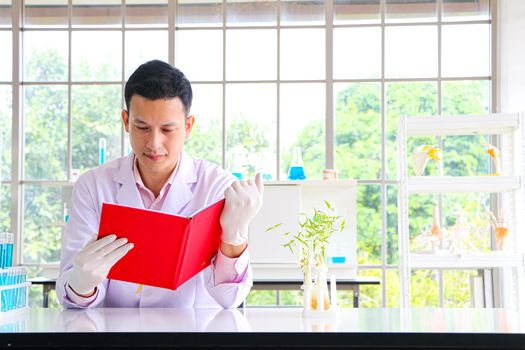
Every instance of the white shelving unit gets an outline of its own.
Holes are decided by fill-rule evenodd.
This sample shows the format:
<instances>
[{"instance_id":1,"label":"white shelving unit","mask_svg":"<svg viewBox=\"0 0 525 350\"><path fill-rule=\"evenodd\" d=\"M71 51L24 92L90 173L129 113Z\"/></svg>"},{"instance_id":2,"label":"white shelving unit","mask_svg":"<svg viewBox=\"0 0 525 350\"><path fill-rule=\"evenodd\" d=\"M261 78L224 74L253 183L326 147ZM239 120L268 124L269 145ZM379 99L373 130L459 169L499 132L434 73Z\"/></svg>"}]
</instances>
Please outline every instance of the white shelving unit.
<instances>
[{"instance_id":1,"label":"white shelving unit","mask_svg":"<svg viewBox=\"0 0 525 350\"><path fill-rule=\"evenodd\" d=\"M523 112L513 114L490 114L484 115L419 117L403 116L399 118L397 139L399 156L399 172L398 177L399 185L398 214L401 291L401 307L410 307L410 278L412 269L476 269L484 271L498 269L501 273L497 274L494 285L494 294L500 296L494 307L519 307L519 292L523 290L523 274L524 260L523 247L524 239L517 229L524 230L520 222L524 213L522 209L523 193L525 154L525 130ZM409 232L409 215L408 211L409 195L431 193L470 193L483 192L497 194L508 193L503 204L507 213L512 214L510 218L510 238L513 251L494 251L486 253L458 254L442 254L438 252L431 254L414 254L410 251ZM419 136L450 136L453 135L499 135L503 159L502 158L504 176L431 176L408 177L408 158L413 150L407 150L408 138ZM515 148L515 144L521 145L521 149Z\"/></svg>"}]
</instances>

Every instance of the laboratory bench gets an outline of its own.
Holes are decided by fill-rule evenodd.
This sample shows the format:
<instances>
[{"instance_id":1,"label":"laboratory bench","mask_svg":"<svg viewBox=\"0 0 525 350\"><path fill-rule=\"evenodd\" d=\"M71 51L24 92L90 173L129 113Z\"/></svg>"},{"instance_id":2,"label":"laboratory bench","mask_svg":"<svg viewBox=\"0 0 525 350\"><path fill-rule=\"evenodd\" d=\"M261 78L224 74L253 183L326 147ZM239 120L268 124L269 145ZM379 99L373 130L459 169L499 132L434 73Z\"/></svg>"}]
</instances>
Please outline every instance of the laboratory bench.
<instances>
[{"instance_id":1,"label":"laboratory bench","mask_svg":"<svg viewBox=\"0 0 525 350\"><path fill-rule=\"evenodd\" d=\"M323 319L304 319L300 308L193 309L101 308L77 310L71 309L32 308L25 312L11 315L5 314L0 315L0 346L5 347L142 347L150 346L163 347L201 347L220 346L226 348L276 347L287 348L321 347L327 348L450 349L525 348L525 315L516 310L498 309L459 309L425 308L398 309L378 308L341 309L337 316Z\"/></svg>"}]
</instances>

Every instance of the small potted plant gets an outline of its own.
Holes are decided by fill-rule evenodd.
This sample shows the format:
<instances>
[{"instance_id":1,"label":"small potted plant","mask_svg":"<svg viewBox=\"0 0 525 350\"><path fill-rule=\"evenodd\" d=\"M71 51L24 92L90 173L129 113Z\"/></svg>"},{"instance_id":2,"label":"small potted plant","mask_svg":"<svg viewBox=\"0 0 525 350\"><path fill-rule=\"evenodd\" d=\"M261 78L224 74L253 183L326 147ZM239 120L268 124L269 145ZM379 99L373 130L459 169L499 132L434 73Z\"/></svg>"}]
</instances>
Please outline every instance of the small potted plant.
<instances>
[{"instance_id":1,"label":"small potted plant","mask_svg":"<svg viewBox=\"0 0 525 350\"><path fill-rule=\"evenodd\" d=\"M310 216L303 213L301 215L305 218L299 224L300 228L298 232L294 234L290 232L283 233L289 239L283 246L289 248L299 259L299 263L304 276L303 287L303 306L305 311L315 310L322 311L329 309L330 307L326 277L326 269L327 252L330 239L335 232L344 230L346 222L340 215L334 215L335 210L326 199L324 202L327 208L327 212L314 208L314 213ZM315 276L315 285L312 284L311 275L311 268L312 260L316 271ZM282 224L278 224L266 230L267 231L273 230Z\"/></svg>"}]
</instances>

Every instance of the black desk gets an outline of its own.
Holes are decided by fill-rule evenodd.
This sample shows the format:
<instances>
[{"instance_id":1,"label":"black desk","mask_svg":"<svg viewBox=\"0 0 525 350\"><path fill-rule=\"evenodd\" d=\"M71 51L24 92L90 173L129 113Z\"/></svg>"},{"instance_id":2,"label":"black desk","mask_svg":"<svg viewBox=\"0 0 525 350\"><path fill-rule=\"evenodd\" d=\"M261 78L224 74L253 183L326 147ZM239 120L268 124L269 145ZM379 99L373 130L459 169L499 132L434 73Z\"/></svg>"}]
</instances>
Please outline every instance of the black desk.
<instances>
[{"instance_id":1,"label":"black desk","mask_svg":"<svg viewBox=\"0 0 525 350\"><path fill-rule=\"evenodd\" d=\"M357 277L353 279L340 279L336 281L337 289L340 290L353 290L353 304L354 308L359 308L360 285L380 285L380 280L375 277ZM252 290L299 290L303 282L301 279L289 280L284 280L256 279L252 288ZM330 285L330 281L328 281L328 285Z\"/></svg>"},{"instance_id":2,"label":"black desk","mask_svg":"<svg viewBox=\"0 0 525 350\"><path fill-rule=\"evenodd\" d=\"M42 293L43 299L43 307L46 308L49 306L49 292L55 289L56 279L52 279L43 277L35 277L37 278L28 279L28 281L32 283L34 285L42 285L43 287L43 295Z\"/></svg>"},{"instance_id":3,"label":"black desk","mask_svg":"<svg viewBox=\"0 0 525 350\"><path fill-rule=\"evenodd\" d=\"M353 304L354 308L360 307L359 306L360 285L380 285L380 280L375 277L358 277L354 279L341 279L336 282L338 290L353 290ZM251 290L299 290L303 280L280 280L260 279L258 280L254 280L254 284ZM43 285L43 307L47 308L49 304L49 292L55 289L56 280L42 277L39 277L28 280L35 285Z\"/></svg>"}]
</instances>

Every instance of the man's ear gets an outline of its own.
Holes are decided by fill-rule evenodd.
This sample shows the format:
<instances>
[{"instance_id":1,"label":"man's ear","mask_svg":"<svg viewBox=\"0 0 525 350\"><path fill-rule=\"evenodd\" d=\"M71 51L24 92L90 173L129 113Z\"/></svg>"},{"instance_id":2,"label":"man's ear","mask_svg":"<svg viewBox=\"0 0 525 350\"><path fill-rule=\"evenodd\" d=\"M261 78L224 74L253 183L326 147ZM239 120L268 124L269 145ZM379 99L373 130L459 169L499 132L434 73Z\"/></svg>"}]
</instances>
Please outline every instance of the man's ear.
<instances>
[{"instance_id":1,"label":"man's ear","mask_svg":"<svg viewBox=\"0 0 525 350\"><path fill-rule=\"evenodd\" d=\"M190 134L195 122L195 117L192 115L188 116L190 117L185 118L185 136L187 140L189 136L190 136Z\"/></svg>"},{"instance_id":2,"label":"man's ear","mask_svg":"<svg viewBox=\"0 0 525 350\"><path fill-rule=\"evenodd\" d=\"M129 133L129 115L127 110L123 109L122 112L122 120L124 124L125 130L125 131Z\"/></svg>"}]
</instances>

